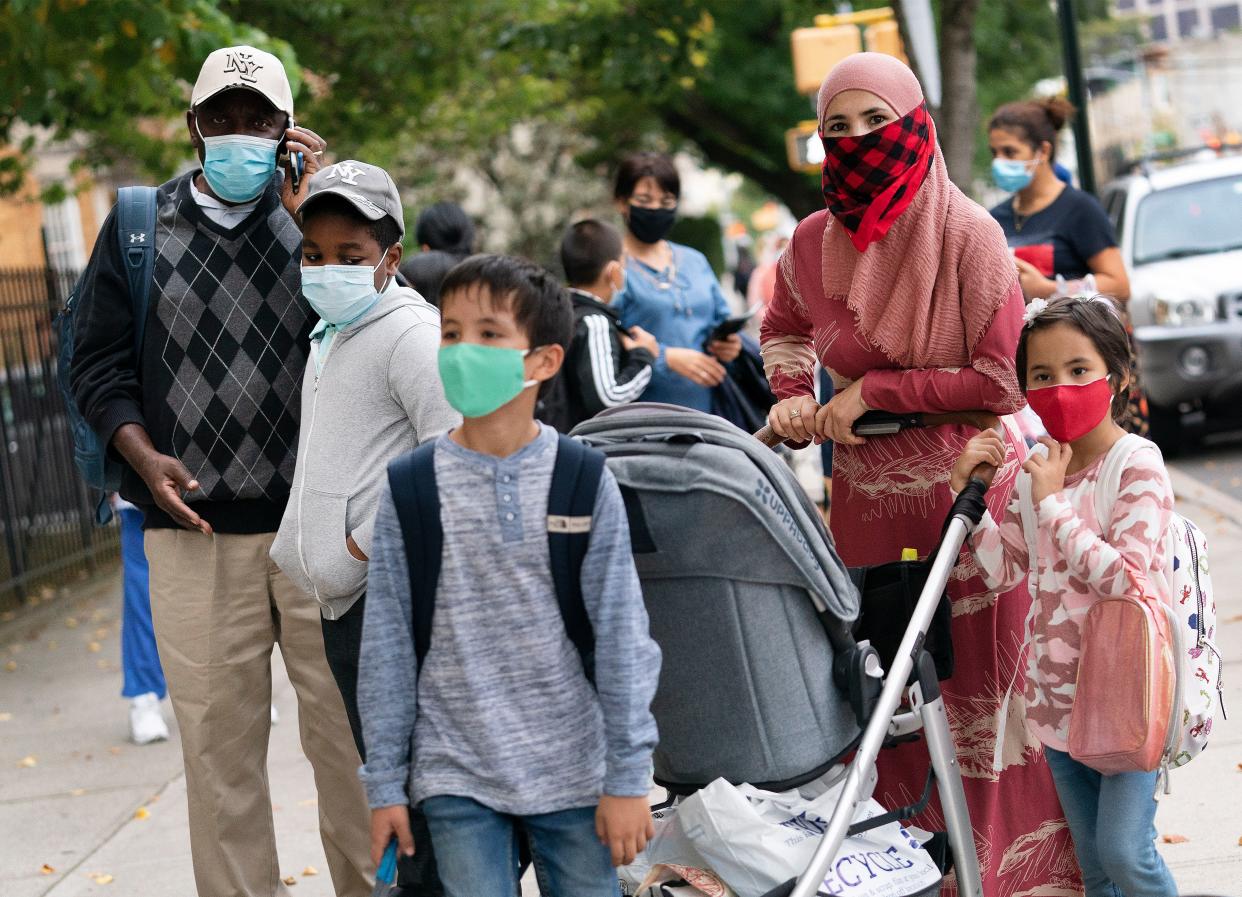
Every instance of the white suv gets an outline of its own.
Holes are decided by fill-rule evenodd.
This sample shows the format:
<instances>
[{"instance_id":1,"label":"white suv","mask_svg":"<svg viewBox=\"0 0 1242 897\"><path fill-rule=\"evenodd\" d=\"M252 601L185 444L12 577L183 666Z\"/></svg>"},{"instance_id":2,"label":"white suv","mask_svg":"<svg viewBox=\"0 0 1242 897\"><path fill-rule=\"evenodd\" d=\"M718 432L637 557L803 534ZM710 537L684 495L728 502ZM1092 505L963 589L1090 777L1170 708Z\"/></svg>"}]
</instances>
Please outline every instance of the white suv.
<instances>
[{"instance_id":1,"label":"white suv","mask_svg":"<svg viewBox=\"0 0 1242 897\"><path fill-rule=\"evenodd\" d=\"M1101 193L1102 202L1117 231L1131 286L1130 313L1134 327L1143 389L1149 402L1153 438L1169 452L1181 448L1191 434L1184 429L1192 426L1196 434L1205 430L1242 426L1242 268L1242 154L1220 157L1208 150L1206 161L1186 161L1167 167L1146 166L1107 185Z\"/></svg>"}]
</instances>

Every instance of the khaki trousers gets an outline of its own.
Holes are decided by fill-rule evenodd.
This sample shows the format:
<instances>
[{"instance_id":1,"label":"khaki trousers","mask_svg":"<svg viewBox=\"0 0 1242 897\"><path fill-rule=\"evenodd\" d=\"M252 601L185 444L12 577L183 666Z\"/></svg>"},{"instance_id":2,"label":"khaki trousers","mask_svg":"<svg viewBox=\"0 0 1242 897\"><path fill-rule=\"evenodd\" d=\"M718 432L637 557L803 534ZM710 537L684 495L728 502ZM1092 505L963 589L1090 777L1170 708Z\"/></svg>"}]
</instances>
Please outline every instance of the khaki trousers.
<instances>
[{"instance_id":1,"label":"khaki trousers","mask_svg":"<svg viewBox=\"0 0 1242 897\"><path fill-rule=\"evenodd\" d=\"M268 557L274 534L209 536L185 530L153 529L146 533L152 612L158 647L181 736L187 784L191 846L198 897L286 897L290 893L280 880L267 770L270 717L272 648L278 643L297 696L301 744L314 770L323 845L337 897L369 897L374 874L369 858L369 810L356 772L360 762L342 699L326 660L318 605L285 577Z\"/></svg>"}]
</instances>

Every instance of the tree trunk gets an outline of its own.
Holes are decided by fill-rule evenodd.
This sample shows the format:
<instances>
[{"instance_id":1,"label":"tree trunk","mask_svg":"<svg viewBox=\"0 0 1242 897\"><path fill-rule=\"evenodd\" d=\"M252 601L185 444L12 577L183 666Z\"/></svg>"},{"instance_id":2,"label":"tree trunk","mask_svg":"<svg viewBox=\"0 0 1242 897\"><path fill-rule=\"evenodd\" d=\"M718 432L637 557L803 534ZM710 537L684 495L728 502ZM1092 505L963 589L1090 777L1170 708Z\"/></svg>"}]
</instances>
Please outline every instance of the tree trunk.
<instances>
[{"instance_id":1,"label":"tree trunk","mask_svg":"<svg viewBox=\"0 0 1242 897\"><path fill-rule=\"evenodd\" d=\"M940 58L942 74L942 102L937 119L939 138L950 177L964 192L968 192L973 176L973 157L977 139L978 115L976 80L976 52L973 33L979 0L943 0L940 30Z\"/></svg>"}]
</instances>

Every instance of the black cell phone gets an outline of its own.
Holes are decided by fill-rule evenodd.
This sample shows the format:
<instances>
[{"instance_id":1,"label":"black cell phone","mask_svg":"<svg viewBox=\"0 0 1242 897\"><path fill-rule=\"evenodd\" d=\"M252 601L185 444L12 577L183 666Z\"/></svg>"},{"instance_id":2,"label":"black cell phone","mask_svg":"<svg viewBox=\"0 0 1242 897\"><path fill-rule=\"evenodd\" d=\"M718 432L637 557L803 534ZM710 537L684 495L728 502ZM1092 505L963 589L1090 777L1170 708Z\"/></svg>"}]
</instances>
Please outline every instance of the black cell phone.
<instances>
[{"instance_id":1,"label":"black cell phone","mask_svg":"<svg viewBox=\"0 0 1242 897\"><path fill-rule=\"evenodd\" d=\"M716 326L709 336L709 341L723 340L743 329L762 307L762 305L758 305L749 309L741 315L729 317Z\"/></svg>"},{"instance_id":2,"label":"black cell phone","mask_svg":"<svg viewBox=\"0 0 1242 897\"><path fill-rule=\"evenodd\" d=\"M866 437L871 436L892 435L907 429L924 427L922 416L917 414L900 414L877 410L864 412L853 424L852 430L855 435Z\"/></svg>"},{"instance_id":3,"label":"black cell phone","mask_svg":"<svg viewBox=\"0 0 1242 897\"><path fill-rule=\"evenodd\" d=\"M281 139L277 149L278 159L282 161L288 159L292 189L294 193L298 193L305 166L304 158L301 152L290 154L287 147L288 138L286 136ZM297 128L296 120L290 116L287 128Z\"/></svg>"}]
</instances>

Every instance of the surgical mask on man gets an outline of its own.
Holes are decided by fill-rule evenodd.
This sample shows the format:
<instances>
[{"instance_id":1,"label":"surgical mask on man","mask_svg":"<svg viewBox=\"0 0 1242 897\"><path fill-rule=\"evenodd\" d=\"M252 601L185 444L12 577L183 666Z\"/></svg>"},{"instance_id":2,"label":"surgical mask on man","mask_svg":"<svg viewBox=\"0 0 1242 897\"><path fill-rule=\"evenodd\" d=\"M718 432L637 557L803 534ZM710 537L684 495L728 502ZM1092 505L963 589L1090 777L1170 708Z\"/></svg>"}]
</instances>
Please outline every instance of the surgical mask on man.
<instances>
[{"instance_id":1,"label":"surgical mask on man","mask_svg":"<svg viewBox=\"0 0 1242 897\"><path fill-rule=\"evenodd\" d=\"M379 299L379 293L375 288L375 275L387 261L387 249L376 266L354 265L337 265L305 266L301 268L303 293L313 310L330 326L339 328L355 321L372 308Z\"/></svg>"},{"instance_id":2,"label":"surgical mask on man","mask_svg":"<svg viewBox=\"0 0 1242 897\"><path fill-rule=\"evenodd\" d=\"M278 140L235 134L207 137L203 136L196 119L195 126L204 145L203 174L212 190L221 200L234 203L248 202L261 194L271 180L276 168Z\"/></svg>"},{"instance_id":3,"label":"surgical mask on man","mask_svg":"<svg viewBox=\"0 0 1242 897\"><path fill-rule=\"evenodd\" d=\"M1010 193L1015 193L1024 189L1033 181L1034 171L1040 160L1036 158L1031 160L1012 160L997 158L992 161L992 172L993 180L1000 189Z\"/></svg>"},{"instance_id":4,"label":"surgical mask on man","mask_svg":"<svg viewBox=\"0 0 1242 897\"><path fill-rule=\"evenodd\" d=\"M438 356L438 367L446 398L449 404L466 418L476 418L488 415L512 401L526 389L537 385L539 380L526 380L524 359L532 350L485 346L475 343L461 342L441 347Z\"/></svg>"}]
</instances>

